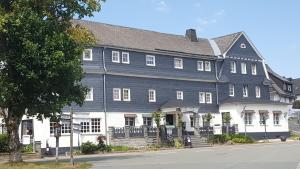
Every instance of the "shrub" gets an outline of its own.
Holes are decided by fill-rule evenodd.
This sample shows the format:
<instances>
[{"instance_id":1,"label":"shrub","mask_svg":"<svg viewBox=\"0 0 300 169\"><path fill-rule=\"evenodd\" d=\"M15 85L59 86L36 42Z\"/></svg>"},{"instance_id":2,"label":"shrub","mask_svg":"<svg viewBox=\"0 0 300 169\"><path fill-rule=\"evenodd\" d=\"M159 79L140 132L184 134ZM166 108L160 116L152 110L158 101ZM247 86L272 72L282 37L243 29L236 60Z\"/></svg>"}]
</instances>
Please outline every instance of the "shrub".
<instances>
[{"instance_id":1,"label":"shrub","mask_svg":"<svg viewBox=\"0 0 300 169\"><path fill-rule=\"evenodd\" d=\"M211 137L209 141L210 143L214 143L219 144L219 143L223 144L228 142L229 141L230 141L234 143L252 143L254 142L253 139L248 136L240 135L241 134L233 135L228 135L225 134L221 135L214 135L212 139Z\"/></svg>"},{"instance_id":2,"label":"shrub","mask_svg":"<svg viewBox=\"0 0 300 169\"><path fill-rule=\"evenodd\" d=\"M183 146L183 145L181 141L182 140L176 139L174 141L174 146L176 149L184 147Z\"/></svg>"},{"instance_id":3,"label":"shrub","mask_svg":"<svg viewBox=\"0 0 300 169\"><path fill-rule=\"evenodd\" d=\"M230 135L231 140L230 138L230 140L235 143L253 143L254 142L252 138L248 136L240 135Z\"/></svg>"},{"instance_id":4,"label":"shrub","mask_svg":"<svg viewBox=\"0 0 300 169\"><path fill-rule=\"evenodd\" d=\"M33 145L32 144L28 144L30 145L23 146L21 152L24 153L32 153L33 151Z\"/></svg>"},{"instance_id":5,"label":"shrub","mask_svg":"<svg viewBox=\"0 0 300 169\"><path fill-rule=\"evenodd\" d=\"M98 149L98 146L97 145L93 143L88 141L88 142L83 143L81 146L81 152L84 154L91 154L95 153Z\"/></svg>"},{"instance_id":6,"label":"shrub","mask_svg":"<svg viewBox=\"0 0 300 169\"><path fill-rule=\"evenodd\" d=\"M10 151L9 150L9 146L8 142L9 144L9 139L7 134L0 134L0 151L1 153L6 152Z\"/></svg>"},{"instance_id":7,"label":"shrub","mask_svg":"<svg viewBox=\"0 0 300 169\"><path fill-rule=\"evenodd\" d=\"M101 135L97 137L98 143L98 150L102 152L110 152L111 150L111 146L105 144L104 140L106 140L106 137L102 135Z\"/></svg>"}]
</instances>

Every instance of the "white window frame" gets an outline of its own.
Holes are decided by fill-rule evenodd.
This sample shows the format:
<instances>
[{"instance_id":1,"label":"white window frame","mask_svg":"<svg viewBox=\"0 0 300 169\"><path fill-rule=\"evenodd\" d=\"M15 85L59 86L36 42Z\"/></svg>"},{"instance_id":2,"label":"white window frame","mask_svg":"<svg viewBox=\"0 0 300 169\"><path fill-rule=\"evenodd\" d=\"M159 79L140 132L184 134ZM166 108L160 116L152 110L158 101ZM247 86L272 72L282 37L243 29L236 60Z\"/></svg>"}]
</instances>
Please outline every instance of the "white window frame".
<instances>
[{"instance_id":1,"label":"white window frame","mask_svg":"<svg viewBox=\"0 0 300 169\"><path fill-rule=\"evenodd\" d=\"M92 61L93 60L93 56L92 49L84 49L83 54L83 60L86 61ZM88 51L89 51L90 56L89 54L90 58L86 58L85 52Z\"/></svg>"},{"instance_id":2,"label":"white window frame","mask_svg":"<svg viewBox=\"0 0 300 169\"><path fill-rule=\"evenodd\" d=\"M130 64L130 61L129 52L122 52L122 63L126 64ZM124 58L127 57L127 61L124 61Z\"/></svg>"},{"instance_id":3,"label":"white window frame","mask_svg":"<svg viewBox=\"0 0 300 169\"><path fill-rule=\"evenodd\" d=\"M80 123L81 127L80 132L84 134L86 133L90 133L91 129L90 131L90 121L91 120L88 119L80 121Z\"/></svg>"},{"instance_id":4,"label":"white window frame","mask_svg":"<svg viewBox=\"0 0 300 169\"><path fill-rule=\"evenodd\" d=\"M248 85L243 85L243 97L248 97Z\"/></svg>"},{"instance_id":5,"label":"white window frame","mask_svg":"<svg viewBox=\"0 0 300 169\"><path fill-rule=\"evenodd\" d=\"M230 72L233 73L237 73L236 68L236 61L231 61L230 64Z\"/></svg>"},{"instance_id":6,"label":"white window frame","mask_svg":"<svg viewBox=\"0 0 300 169\"><path fill-rule=\"evenodd\" d=\"M241 74L247 74L247 63L245 62L241 62Z\"/></svg>"},{"instance_id":7,"label":"white window frame","mask_svg":"<svg viewBox=\"0 0 300 169\"><path fill-rule=\"evenodd\" d=\"M118 51L112 51L112 62L115 63L120 63L120 52ZM118 59L113 59L116 57ZM116 54L116 56L113 55Z\"/></svg>"},{"instance_id":8,"label":"white window frame","mask_svg":"<svg viewBox=\"0 0 300 169\"><path fill-rule=\"evenodd\" d=\"M113 88L113 100L116 101L121 101L121 89L119 88ZM116 94L115 96L116 92L115 94L116 91L118 95L118 98L115 98Z\"/></svg>"},{"instance_id":9,"label":"white window frame","mask_svg":"<svg viewBox=\"0 0 300 169\"><path fill-rule=\"evenodd\" d=\"M149 102L156 102L156 90L153 89L149 89L148 92L148 98Z\"/></svg>"},{"instance_id":10,"label":"white window frame","mask_svg":"<svg viewBox=\"0 0 300 169\"><path fill-rule=\"evenodd\" d=\"M123 101L131 101L131 96L130 89L128 88L123 88ZM126 97L125 93L126 95L126 90L127 92L127 99Z\"/></svg>"},{"instance_id":11,"label":"white window frame","mask_svg":"<svg viewBox=\"0 0 300 169\"><path fill-rule=\"evenodd\" d=\"M292 85L288 84L287 87L287 89L290 93L292 90Z\"/></svg>"},{"instance_id":12,"label":"white window frame","mask_svg":"<svg viewBox=\"0 0 300 169\"><path fill-rule=\"evenodd\" d=\"M151 117L143 117L143 125L148 126L153 126L153 118ZM150 125L149 123L150 121Z\"/></svg>"},{"instance_id":13,"label":"white window frame","mask_svg":"<svg viewBox=\"0 0 300 169\"><path fill-rule=\"evenodd\" d=\"M206 97L205 93L206 92L199 92L199 103L205 103L205 95Z\"/></svg>"},{"instance_id":14,"label":"white window frame","mask_svg":"<svg viewBox=\"0 0 300 169\"><path fill-rule=\"evenodd\" d=\"M101 131L101 118L91 118L90 121L90 132L93 133L100 133Z\"/></svg>"},{"instance_id":15,"label":"white window frame","mask_svg":"<svg viewBox=\"0 0 300 169\"><path fill-rule=\"evenodd\" d=\"M124 117L125 122L125 126L135 127L133 126L135 126L135 122L136 118L134 117ZM130 125L130 121L134 122L133 123L133 125ZM129 124L126 124L127 123Z\"/></svg>"},{"instance_id":16,"label":"white window frame","mask_svg":"<svg viewBox=\"0 0 300 169\"><path fill-rule=\"evenodd\" d=\"M85 101L93 101L93 88L91 88L93 87L89 88L89 90L87 94L86 93ZM88 97L89 96L91 97Z\"/></svg>"},{"instance_id":17,"label":"white window frame","mask_svg":"<svg viewBox=\"0 0 300 169\"><path fill-rule=\"evenodd\" d=\"M174 68L177 69L183 69L183 59L181 58L174 58ZM178 61L179 65L176 64Z\"/></svg>"},{"instance_id":18,"label":"white window frame","mask_svg":"<svg viewBox=\"0 0 300 169\"><path fill-rule=\"evenodd\" d=\"M261 96L261 90L259 86L256 86L255 88L256 98L260 98Z\"/></svg>"},{"instance_id":19,"label":"white window frame","mask_svg":"<svg viewBox=\"0 0 300 169\"><path fill-rule=\"evenodd\" d=\"M234 97L235 95L235 85L233 84L229 84L229 96Z\"/></svg>"},{"instance_id":20,"label":"white window frame","mask_svg":"<svg viewBox=\"0 0 300 169\"><path fill-rule=\"evenodd\" d=\"M205 71L209 71L210 73L211 69L211 61L205 61L204 64Z\"/></svg>"},{"instance_id":21,"label":"white window frame","mask_svg":"<svg viewBox=\"0 0 300 169\"><path fill-rule=\"evenodd\" d=\"M177 100L183 100L183 91L176 91L176 94Z\"/></svg>"},{"instance_id":22,"label":"white window frame","mask_svg":"<svg viewBox=\"0 0 300 169\"><path fill-rule=\"evenodd\" d=\"M197 61L197 70L200 71L204 71L204 62L202 61Z\"/></svg>"},{"instance_id":23,"label":"white window frame","mask_svg":"<svg viewBox=\"0 0 300 169\"><path fill-rule=\"evenodd\" d=\"M246 44L245 43L241 43L240 46L240 48L245 49L246 48Z\"/></svg>"},{"instance_id":24,"label":"white window frame","mask_svg":"<svg viewBox=\"0 0 300 169\"><path fill-rule=\"evenodd\" d=\"M212 93L208 92L209 93L205 93L205 99L207 104L212 104Z\"/></svg>"},{"instance_id":25,"label":"white window frame","mask_svg":"<svg viewBox=\"0 0 300 169\"><path fill-rule=\"evenodd\" d=\"M156 66L155 57L154 55L146 55L146 65L149 66ZM154 62L152 63L148 63L148 62L151 57L152 61L149 62Z\"/></svg>"},{"instance_id":26,"label":"white window frame","mask_svg":"<svg viewBox=\"0 0 300 169\"><path fill-rule=\"evenodd\" d=\"M244 122L246 125L252 125L253 121L253 113L245 113Z\"/></svg>"},{"instance_id":27,"label":"white window frame","mask_svg":"<svg viewBox=\"0 0 300 169\"><path fill-rule=\"evenodd\" d=\"M64 135L70 134L71 128L70 121L63 121L65 122L61 122L61 134Z\"/></svg>"},{"instance_id":28,"label":"white window frame","mask_svg":"<svg viewBox=\"0 0 300 169\"><path fill-rule=\"evenodd\" d=\"M251 65L251 71L252 75L257 75L257 67L255 63L254 63L252 64Z\"/></svg>"},{"instance_id":29,"label":"white window frame","mask_svg":"<svg viewBox=\"0 0 300 169\"><path fill-rule=\"evenodd\" d=\"M280 115L282 114L278 113L273 113L273 124L276 125L280 125Z\"/></svg>"}]
</instances>

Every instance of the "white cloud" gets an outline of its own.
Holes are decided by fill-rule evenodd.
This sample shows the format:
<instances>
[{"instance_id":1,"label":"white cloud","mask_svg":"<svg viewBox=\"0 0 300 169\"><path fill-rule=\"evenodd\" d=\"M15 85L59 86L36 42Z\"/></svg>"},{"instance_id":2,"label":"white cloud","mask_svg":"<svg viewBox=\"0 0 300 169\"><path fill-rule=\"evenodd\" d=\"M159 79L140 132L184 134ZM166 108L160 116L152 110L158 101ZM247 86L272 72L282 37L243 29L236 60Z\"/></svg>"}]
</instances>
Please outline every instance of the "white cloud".
<instances>
[{"instance_id":1,"label":"white cloud","mask_svg":"<svg viewBox=\"0 0 300 169\"><path fill-rule=\"evenodd\" d=\"M223 16L225 14L225 10L223 9L217 12L216 13L217 16Z\"/></svg>"},{"instance_id":2,"label":"white cloud","mask_svg":"<svg viewBox=\"0 0 300 169\"><path fill-rule=\"evenodd\" d=\"M165 1L162 0L157 3L156 10L161 12L165 12L169 11L169 7Z\"/></svg>"},{"instance_id":3,"label":"white cloud","mask_svg":"<svg viewBox=\"0 0 300 169\"><path fill-rule=\"evenodd\" d=\"M225 10L223 9L219 11L215 13L214 12L211 16L205 17L198 17L196 20L197 25L197 29L200 33L201 32L205 31L206 27L211 26L209 25L217 24L219 20L223 17L224 14L225 16Z\"/></svg>"},{"instance_id":4,"label":"white cloud","mask_svg":"<svg viewBox=\"0 0 300 169\"><path fill-rule=\"evenodd\" d=\"M201 3L199 2L197 2L193 5L198 8L201 7Z\"/></svg>"}]
</instances>

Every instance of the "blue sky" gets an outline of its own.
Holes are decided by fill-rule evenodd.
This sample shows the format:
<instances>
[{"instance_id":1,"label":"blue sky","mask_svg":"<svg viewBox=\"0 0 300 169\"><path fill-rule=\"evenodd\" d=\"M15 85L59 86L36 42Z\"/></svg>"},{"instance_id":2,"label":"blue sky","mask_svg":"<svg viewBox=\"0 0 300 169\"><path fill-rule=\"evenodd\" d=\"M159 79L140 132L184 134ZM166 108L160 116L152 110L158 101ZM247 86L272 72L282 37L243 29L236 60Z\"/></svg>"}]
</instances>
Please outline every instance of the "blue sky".
<instances>
[{"instance_id":1,"label":"blue sky","mask_svg":"<svg viewBox=\"0 0 300 169\"><path fill-rule=\"evenodd\" d=\"M187 28L195 28L199 37L211 38L228 34L240 31L245 31L271 67L278 73L284 76L296 78L300 77L300 72L299 68L300 62L300 28L300 1L298 0L200 0L120 0L106 0L100 13L95 13L94 17L85 19L101 22L162 32L183 35Z\"/></svg>"}]
</instances>

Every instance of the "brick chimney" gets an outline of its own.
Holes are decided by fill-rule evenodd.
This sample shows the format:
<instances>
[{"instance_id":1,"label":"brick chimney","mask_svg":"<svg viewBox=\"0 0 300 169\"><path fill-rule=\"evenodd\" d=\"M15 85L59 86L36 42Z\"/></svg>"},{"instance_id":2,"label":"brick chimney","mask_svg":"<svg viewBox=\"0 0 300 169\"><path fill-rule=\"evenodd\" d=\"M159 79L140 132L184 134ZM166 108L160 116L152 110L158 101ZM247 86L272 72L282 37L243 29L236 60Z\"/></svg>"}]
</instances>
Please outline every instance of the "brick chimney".
<instances>
[{"instance_id":1,"label":"brick chimney","mask_svg":"<svg viewBox=\"0 0 300 169\"><path fill-rule=\"evenodd\" d=\"M196 31L195 29L187 29L186 32L185 37L191 41L193 42L197 42L198 41Z\"/></svg>"}]
</instances>

